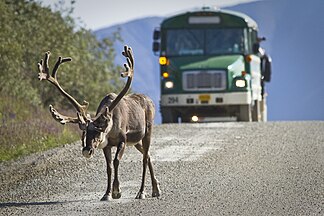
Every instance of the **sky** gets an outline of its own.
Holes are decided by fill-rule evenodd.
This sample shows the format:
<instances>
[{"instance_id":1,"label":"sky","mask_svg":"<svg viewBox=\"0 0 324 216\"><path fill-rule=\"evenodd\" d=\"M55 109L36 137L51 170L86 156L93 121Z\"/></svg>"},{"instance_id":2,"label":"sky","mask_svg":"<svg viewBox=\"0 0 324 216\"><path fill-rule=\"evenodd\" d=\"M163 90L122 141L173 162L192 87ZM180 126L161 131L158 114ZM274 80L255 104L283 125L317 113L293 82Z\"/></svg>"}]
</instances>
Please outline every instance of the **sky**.
<instances>
[{"instance_id":1,"label":"sky","mask_svg":"<svg viewBox=\"0 0 324 216\"><path fill-rule=\"evenodd\" d=\"M165 0L161 1L151 0L93 0L75 0L73 16L75 18L79 18L82 22L83 27L94 30L126 22L135 19L151 16L167 16L180 11L197 7L206 6L211 6L222 7L234 5L240 3L255 1L256 0ZM60 0L40 0L44 6L53 5ZM69 6L71 0L65 0L65 4Z\"/></svg>"}]
</instances>

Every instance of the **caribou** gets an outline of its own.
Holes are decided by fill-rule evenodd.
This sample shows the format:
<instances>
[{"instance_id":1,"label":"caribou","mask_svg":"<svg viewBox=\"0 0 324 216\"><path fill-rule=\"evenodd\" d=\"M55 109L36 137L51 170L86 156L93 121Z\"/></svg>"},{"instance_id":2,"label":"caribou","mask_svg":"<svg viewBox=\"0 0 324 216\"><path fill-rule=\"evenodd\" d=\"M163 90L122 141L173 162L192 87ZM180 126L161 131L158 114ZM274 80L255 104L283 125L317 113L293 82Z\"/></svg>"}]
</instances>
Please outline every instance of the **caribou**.
<instances>
[{"instance_id":1,"label":"caribou","mask_svg":"<svg viewBox=\"0 0 324 216\"><path fill-rule=\"evenodd\" d=\"M64 125L67 123L77 124L82 131L82 153L84 157L89 158L93 155L95 149L102 149L106 160L108 181L107 182L107 190L101 199L102 201L121 198L121 192L118 177L118 167L126 146L134 146L143 156L143 164L142 177L140 189L135 198L138 199L145 199L145 194L144 190L147 167L148 166L150 173L152 185L152 197L160 197L159 183L155 177L152 164L149 153L155 110L152 100L148 97L142 94L130 94L126 95L131 85L134 74L134 59L132 49L126 45L122 54L126 58L125 69L121 74L122 78L127 78L126 84L119 94L109 93L102 99L97 109L96 115L92 118L88 111L88 102L84 101L82 105L62 88L57 79L57 72L61 64L71 61L73 59L59 57L50 74L49 63L50 52L45 52L45 58L38 63L38 76L39 80L46 80L53 84L69 102L73 105L76 110L76 117L72 117L66 116L60 113L51 105L49 107L52 117L57 121ZM114 158L112 160L112 147L117 147ZM114 179L112 184L112 175L114 167Z\"/></svg>"}]
</instances>

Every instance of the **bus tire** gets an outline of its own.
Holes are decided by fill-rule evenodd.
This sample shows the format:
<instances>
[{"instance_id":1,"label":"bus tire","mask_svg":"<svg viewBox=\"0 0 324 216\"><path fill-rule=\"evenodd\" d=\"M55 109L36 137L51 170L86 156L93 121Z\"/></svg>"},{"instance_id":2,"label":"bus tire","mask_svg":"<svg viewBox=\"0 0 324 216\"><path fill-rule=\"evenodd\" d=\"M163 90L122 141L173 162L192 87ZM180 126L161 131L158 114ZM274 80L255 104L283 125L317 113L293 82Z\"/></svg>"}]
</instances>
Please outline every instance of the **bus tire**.
<instances>
[{"instance_id":1,"label":"bus tire","mask_svg":"<svg viewBox=\"0 0 324 216\"><path fill-rule=\"evenodd\" d=\"M251 122L252 118L251 110L251 106L249 105L240 105L239 108L239 113L237 117L238 121L249 122Z\"/></svg>"},{"instance_id":2,"label":"bus tire","mask_svg":"<svg viewBox=\"0 0 324 216\"><path fill-rule=\"evenodd\" d=\"M267 122L267 106L265 96L261 102L260 101L261 105L260 107L261 113L261 121L263 122Z\"/></svg>"},{"instance_id":3,"label":"bus tire","mask_svg":"<svg viewBox=\"0 0 324 216\"><path fill-rule=\"evenodd\" d=\"M191 117L188 115L184 115L182 116L181 117L181 123L190 123L191 121Z\"/></svg>"},{"instance_id":4,"label":"bus tire","mask_svg":"<svg viewBox=\"0 0 324 216\"><path fill-rule=\"evenodd\" d=\"M256 122L260 122L261 120L261 108L260 110L261 101L260 103L257 99L256 101L255 99L252 112L252 121Z\"/></svg>"},{"instance_id":5,"label":"bus tire","mask_svg":"<svg viewBox=\"0 0 324 216\"><path fill-rule=\"evenodd\" d=\"M162 118L162 123L178 123L178 117L177 112L169 108L163 108L163 110L161 110Z\"/></svg>"}]
</instances>

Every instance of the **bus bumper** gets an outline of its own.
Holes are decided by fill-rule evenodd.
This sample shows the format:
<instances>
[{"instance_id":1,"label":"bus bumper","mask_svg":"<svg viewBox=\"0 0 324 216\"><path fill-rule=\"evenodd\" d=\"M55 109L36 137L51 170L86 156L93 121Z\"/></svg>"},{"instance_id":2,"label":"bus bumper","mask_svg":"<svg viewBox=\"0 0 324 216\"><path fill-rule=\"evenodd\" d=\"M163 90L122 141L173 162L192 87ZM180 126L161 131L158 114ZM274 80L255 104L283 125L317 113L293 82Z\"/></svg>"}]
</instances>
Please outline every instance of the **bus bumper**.
<instances>
[{"instance_id":1,"label":"bus bumper","mask_svg":"<svg viewBox=\"0 0 324 216\"><path fill-rule=\"evenodd\" d=\"M170 94L161 96L161 107L184 107L191 106L195 107L200 106L216 106L239 105L252 104L252 98L250 92L230 92L228 93L211 93L203 94L205 93L197 94Z\"/></svg>"}]
</instances>

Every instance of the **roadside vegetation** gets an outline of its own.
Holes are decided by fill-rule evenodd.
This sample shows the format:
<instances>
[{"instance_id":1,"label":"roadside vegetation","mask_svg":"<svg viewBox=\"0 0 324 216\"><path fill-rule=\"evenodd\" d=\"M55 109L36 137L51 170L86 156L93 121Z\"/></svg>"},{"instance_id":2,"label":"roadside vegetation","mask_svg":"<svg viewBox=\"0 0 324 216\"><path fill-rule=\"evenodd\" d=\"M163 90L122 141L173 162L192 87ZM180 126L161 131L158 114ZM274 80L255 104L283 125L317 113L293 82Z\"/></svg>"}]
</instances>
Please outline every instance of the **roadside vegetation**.
<instances>
[{"instance_id":1,"label":"roadside vegetation","mask_svg":"<svg viewBox=\"0 0 324 216\"><path fill-rule=\"evenodd\" d=\"M62 126L53 120L49 113L42 107L36 107L25 101L18 100L11 96L3 96L2 94L0 104L1 115L0 138L0 161L4 161L16 158L20 156L44 150L64 144L73 142L79 138L77 128L68 126Z\"/></svg>"},{"instance_id":2,"label":"roadside vegetation","mask_svg":"<svg viewBox=\"0 0 324 216\"><path fill-rule=\"evenodd\" d=\"M120 66L114 65L115 50L113 48L114 41L121 40L117 32L113 37L99 42L91 31L77 25L71 17L73 9L73 0L70 8L54 11L50 8L42 6L39 2L32 0L0 0L0 162L74 141L79 139L79 132L74 126L63 126L53 120L48 111L48 105L53 104L59 110L70 110L72 116L76 114L73 108L63 96L47 81L38 81L38 75L37 62L43 58L46 51L51 51L50 65L51 69L59 56L72 57L73 61L61 66L57 75L60 83L71 95L81 102L86 99L90 104L89 110L94 110L102 97L109 92L114 92L121 87L122 83L119 77Z\"/></svg>"}]
</instances>

